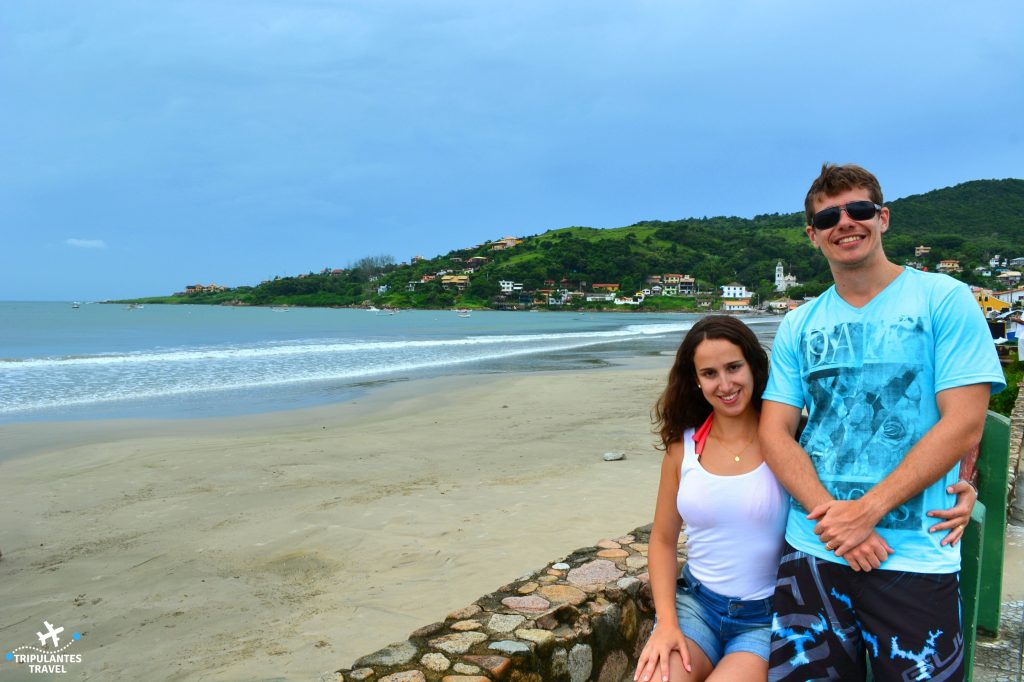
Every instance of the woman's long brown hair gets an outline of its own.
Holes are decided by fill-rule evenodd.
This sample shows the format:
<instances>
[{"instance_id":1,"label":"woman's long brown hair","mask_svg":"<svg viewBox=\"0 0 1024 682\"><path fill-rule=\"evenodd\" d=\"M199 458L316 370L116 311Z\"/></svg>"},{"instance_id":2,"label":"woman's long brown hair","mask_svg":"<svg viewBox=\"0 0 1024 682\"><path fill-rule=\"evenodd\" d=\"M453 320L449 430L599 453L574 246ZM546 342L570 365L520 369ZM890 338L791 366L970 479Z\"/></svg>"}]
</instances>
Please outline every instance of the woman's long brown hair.
<instances>
[{"instance_id":1,"label":"woman's long brown hair","mask_svg":"<svg viewBox=\"0 0 1024 682\"><path fill-rule=\"evenodd\" d=\"M739 347L751 369L754 381L752 404L756 411L760 411L762 394L767 382L769 364L767 354L750 328L738 319L725 315L710 315L701 319L688 331L677 352L674 364L670 371L667 385L653 408L652 420L660 437L663 449L681 438L684 430L701 425L712 411L712 407L704 397L698 385L694 361L695 350L706 339L724 339Z\"/></svg>"}]
</instances>

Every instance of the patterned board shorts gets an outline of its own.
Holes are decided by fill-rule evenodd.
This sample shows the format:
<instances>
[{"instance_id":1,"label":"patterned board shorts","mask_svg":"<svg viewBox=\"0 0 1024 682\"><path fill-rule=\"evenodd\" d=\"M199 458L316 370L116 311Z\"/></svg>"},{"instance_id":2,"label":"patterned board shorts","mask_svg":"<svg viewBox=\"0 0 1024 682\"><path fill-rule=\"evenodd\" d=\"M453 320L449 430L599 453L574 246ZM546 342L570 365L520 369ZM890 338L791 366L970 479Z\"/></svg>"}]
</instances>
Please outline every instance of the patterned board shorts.
<instances>
[{"instance_id":1,"label":"patterned board shorts","mask_svg":"<svg viewBox=\"0 0 1024 682\"><path fill-rule=\"evenodd\" d=\"M775 613L772 625L769 678L770 682L805 682L809 680L864 680L868 664L876 682L930 680L934 682L964 680L964 642L962 633L958 574L930 574L882 570L855 572L846 565L820 559L786 545L780 566L775 595Z\"/></svg>"}]
</instances>

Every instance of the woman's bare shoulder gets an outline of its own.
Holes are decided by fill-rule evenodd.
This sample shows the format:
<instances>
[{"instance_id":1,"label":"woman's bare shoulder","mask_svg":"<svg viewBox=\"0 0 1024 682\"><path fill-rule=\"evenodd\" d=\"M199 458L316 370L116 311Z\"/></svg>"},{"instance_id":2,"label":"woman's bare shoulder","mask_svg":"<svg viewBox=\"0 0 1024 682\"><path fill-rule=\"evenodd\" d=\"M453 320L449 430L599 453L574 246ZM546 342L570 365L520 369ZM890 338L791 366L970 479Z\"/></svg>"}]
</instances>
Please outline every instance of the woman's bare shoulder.
<instances>
[{"instance_id":1,"label":"woman's bare shoulder","mask_svg":"<svg viewBox=\"0 0 1024 682\"><path fill-rule=\"evenodd\" d=\"M672 464L676 469L681 465L684 453L683 441L680 439L669 444L665 452L664 460L666 465Z\"/></svg>"}]
</instances>

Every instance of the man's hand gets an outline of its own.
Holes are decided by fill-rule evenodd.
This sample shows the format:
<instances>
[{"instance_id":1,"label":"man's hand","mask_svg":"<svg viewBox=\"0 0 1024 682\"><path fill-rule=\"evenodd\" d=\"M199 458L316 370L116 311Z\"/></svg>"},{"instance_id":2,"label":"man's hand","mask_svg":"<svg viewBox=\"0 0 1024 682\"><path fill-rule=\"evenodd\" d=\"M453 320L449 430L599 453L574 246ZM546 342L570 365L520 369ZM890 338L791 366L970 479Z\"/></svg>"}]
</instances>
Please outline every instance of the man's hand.
<instances>
[{"instance_id":1,"label":"man's hand","mask_svg":"<svg viewBox=\"0 0 1024 682\"><path fill-rule=\"evenodd\" d=\"M868 571L879 568L895 552L876 531L872 531L867 540L844 554L843 558L854 571Z\"/></svg>"},{"instance_id":2,"label":"man's hand","mask_svg":"<svg viewBox=\"0 0 1024 682\"><path fill-rule=\"evenodd\" d=\"M837 557L841 557L868 539L883 515L861 500L842 501L834 500L815 506L807 516L809 520L819 520L814 531L829 551L833 551Z\"/></svg>"}]
</instances>

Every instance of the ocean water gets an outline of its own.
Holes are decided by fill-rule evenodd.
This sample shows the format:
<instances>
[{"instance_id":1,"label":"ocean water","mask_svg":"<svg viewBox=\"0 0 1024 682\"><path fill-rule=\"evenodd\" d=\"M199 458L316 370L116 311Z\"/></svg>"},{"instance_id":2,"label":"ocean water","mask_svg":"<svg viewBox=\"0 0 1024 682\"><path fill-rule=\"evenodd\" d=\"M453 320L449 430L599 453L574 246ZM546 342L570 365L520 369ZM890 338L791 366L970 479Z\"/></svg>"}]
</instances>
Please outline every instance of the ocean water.
<instances>
[{"instance_id":1,"label":"ocean water","mask_svg":"<svg viewBox=\"0 0 1024 682\"><path fill-rule=\"evenodd\" d=\"M464 318L451 311L404 311L391 315L356 309L272 308L201 306L148 306L132 309L124 305L0 302L0 423L43 420L139 417L172 418L231 415L293 408L346 400L378 383L457 373L484 373L578 368L606 363L625 356L672 351L698 316L685 314L476 312ZM775 327L775 318L749 318L753 327Z\"/></svg>"}]
</instances>

